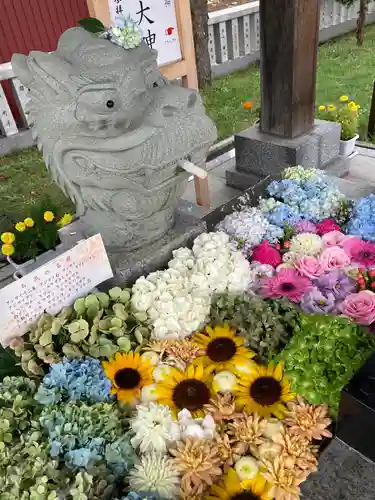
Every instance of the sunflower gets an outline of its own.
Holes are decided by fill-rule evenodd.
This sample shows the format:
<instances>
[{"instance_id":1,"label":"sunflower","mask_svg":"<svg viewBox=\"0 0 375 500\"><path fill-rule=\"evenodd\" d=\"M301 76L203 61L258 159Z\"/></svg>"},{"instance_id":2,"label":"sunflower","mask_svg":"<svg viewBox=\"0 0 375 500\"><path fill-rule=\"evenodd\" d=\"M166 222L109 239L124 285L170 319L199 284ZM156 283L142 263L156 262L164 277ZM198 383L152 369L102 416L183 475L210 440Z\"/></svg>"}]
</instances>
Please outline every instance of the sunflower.
<instances>
[{"instance_id":1,"label":"sunflower","mask_svg":"<svg viewBox=\"0 0 375 500\"><path fill-rule=\"evenodd\" d=\"M192 342L200 348L203 356L197 358L195 362L201 363L217 371L233 370L238 365L244 365L248 363L250 359L256 355L244 346L244 339L236 335L236 329L230 328L227 323L222 326L217 326L213 328L207 326L203 333L197 333L192 337Z\"/></svg>"},{"instance_id":2,"label":"sunflower","mask_svg":"<svg viewBox=\"0 0 375 500\"><path fill-rule=\"evenodd\" d=\"M206 497L206 500L269 500L273 498L271 491L272 485L268 483L264 477L259 473L252 479L243 481L241 482L235 470L230 468L224 479L224 484L221 486L213 485L210 491L210 495Z\"/></svg>"},{"instance_id":3,"label":"sunflower","mask_svg":"<svg viewBox=\"0 0 375 500\"><path fill-rule=\"evenodd\" d=\"M256 413L268 419L272 414L281 420L287 411L284 403L295 398L295 394L291 392L290 385L283 373L283 366L281 362L275 367L272 363L267 366L259 365L255 365L254 370L250 373L243 374L239 379L237 386L234 391L237 405L249 413Z\"/></svg>"},{"instance_id":4,"label":"sunflower","mask_svg":"<svg viewBox=\"0 0 375 500\"><path fill-rule=\"evenodd\" d=\"M102 363L106 376L111 380L112 384L111 394L117 395L118 400L127 403L131 404L135 403L139 400L140 394L142 388L153 383L152 375L153 367L147 360L141 358L140 354L135 352L123 353L118 352L113 359Z\"/></svg>"},{"instance_id":5,"label":"sunflower","mask_svg":"<svg viewBox=\"0 0 375 500\"><path fill-rule=\"evenodd\" d=\"M194 366L192 363L184 372L175 368L171 367L170 371L156 384L155 395L159 403L169 406L176 414L185 408L190 411L194 418L200 417L204 417L204 405L208 404L212 396L211 391L211 382L212 376L210 370L201 364Z\"/></svg>"}]
</instances>

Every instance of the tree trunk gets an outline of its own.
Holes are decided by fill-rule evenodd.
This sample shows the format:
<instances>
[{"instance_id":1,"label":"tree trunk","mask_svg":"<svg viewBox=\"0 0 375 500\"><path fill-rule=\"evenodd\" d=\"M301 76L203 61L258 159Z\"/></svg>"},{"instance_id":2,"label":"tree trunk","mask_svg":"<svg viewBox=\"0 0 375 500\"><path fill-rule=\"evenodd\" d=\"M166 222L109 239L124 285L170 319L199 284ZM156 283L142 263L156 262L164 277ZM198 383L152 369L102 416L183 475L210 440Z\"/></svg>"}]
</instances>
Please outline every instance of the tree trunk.
<instances>
[{"instance_id":1,"label":"tree trunk","mask_svg":"<svg viewBox=\"0 0 375 500\"><path fill-rule=\"evenodd\" d=\"M358 45L362 45L364 40L364 31L366 19L367 7L368 1L366 0L360 0L359 13L357 21L357 28L356 35L357 43Z\"/></svg>"},{"instance_id":2,"label":"tree trunk","mask_svg":"<svg viewBox=\"0 0 375 500\"><path fill-rule=\"evenodd\" d=\"M201 89L210 84L212 79L210 61L208 47L208 0L190 0L195 49L198 79L199 88Z\"/></svg>"}]
</instances>

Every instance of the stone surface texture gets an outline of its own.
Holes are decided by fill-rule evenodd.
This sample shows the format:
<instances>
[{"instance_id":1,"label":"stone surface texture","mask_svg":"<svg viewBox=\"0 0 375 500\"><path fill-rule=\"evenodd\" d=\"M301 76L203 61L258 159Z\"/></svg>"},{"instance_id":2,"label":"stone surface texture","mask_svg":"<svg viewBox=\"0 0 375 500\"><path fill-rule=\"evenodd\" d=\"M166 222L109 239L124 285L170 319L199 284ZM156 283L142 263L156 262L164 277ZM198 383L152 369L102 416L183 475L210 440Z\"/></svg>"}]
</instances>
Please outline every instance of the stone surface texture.
<instances>
[{"instance_id":1,"label":"stone surface texture","mask_svg":"<svg viewBox=\"0 0 375 500\"><path fill-rule=\"evenodd\" d=\"M334 159L339 155L340 125L335 123L317 120L311 133L301 135L293 139L282 138L262 133L257 125L235 135L236 163L236 170L243 173L252 175L261 179L271 174L280 173L286 166L302 165L307 168L318 168L323 169Z\"/></svg>"},{"instance_id":2,"label":"stone surface texture","mask_svg":"<svg viewBox=\"0 0 375 500\"><path fill-rule=\"evenodd\" d=\"M205 160L208 149L216 138L215 126L205 113L201 98L196 91L171 84L159 72L156 61L157 53L144 43L134 49L127 50L80 28L73 28L62 34L56 51L52 53L32 52L27 56L17 54L12 57L12 64L15 74L30 91L30 115L33 122L33 131L54 179L63 190L76 203L77 213L84 225L85 237L100 232L107 247L118 247L129 252L144 246L162 237L174 224L177 203L186 186L189 175L178 166L182 159L188 159L199 165Z\"/></svg>"},{"instance_id":3,"label":"stone surface texture","mask_svg":"<svg viewBox=\"0 0 375 500\"><path fill-rule=\"evenodd\" d=\"M348 446L339 439L335 438L323 453L320 459L318 472L310 475L306 482L302 486L302 491L301 500L374 500L375 496L375 465L360 454Z\"/></svg>"}]
</instances>

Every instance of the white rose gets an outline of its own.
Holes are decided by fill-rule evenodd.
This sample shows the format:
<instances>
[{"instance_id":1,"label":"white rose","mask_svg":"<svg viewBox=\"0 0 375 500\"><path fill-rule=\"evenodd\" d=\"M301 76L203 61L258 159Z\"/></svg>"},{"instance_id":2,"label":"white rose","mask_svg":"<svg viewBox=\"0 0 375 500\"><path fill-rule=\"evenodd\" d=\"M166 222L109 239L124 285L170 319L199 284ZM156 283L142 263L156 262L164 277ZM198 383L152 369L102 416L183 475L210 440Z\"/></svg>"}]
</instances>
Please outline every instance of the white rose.
<instances>
[{"instance_id":1,"label":"white rose","mask_svg":"<svg viewBox=\"0 0 375 500\"><path fill-rule=\"evenodd\" d=\"M259 463L253 457L246 456L239 459L235 465L236 471L240 481L244 481L252 479L255 477L259 469Z\"/></svg>"},{"instance_id":2,"label":"white rose","mask_svg":"<svg viewBox=\"0 0 375 500\"><path fill-rule=\"evenodd\" d=\"M156 391L156 384L151 384L143 387L141 391L141 401L146 404L157 400Z\"/></svg>"},{"instance_id":3,"label":"white rose","mask_svg":"<svg viewBox=\"0 0 375 500\"><path fill-rule=\"evenodd\" d=\"M153 378L155 382L160 382L166 379L170 374L172 369L171 366L164 364L158 364L153 371Z\"/></svg>"},{"instance_id":4,"label":"white rose","mask_svg":"<svg viewBox=\"0 0 375 500\"><path fill-rule=\"evenodd\" d=\"M231 372L227 371L223 371L218 373L214 376L212 386L214 391L223 393L227 392L231 392L235 388L237 381L237 377Z\"/></svg>"},{"instance_id":5,"label":"white rose","mask_svg":"<svg viewBox=\"0 0 375 500\"><path fill-rule=\"evenodd\" d=\"M151 351L147 351L149 352L146 352L141 355L141 359L144 360L148 361L151 365L156 365L158 364L160 360L160 356L155 352Z\"/></svg>"}]
</instances>

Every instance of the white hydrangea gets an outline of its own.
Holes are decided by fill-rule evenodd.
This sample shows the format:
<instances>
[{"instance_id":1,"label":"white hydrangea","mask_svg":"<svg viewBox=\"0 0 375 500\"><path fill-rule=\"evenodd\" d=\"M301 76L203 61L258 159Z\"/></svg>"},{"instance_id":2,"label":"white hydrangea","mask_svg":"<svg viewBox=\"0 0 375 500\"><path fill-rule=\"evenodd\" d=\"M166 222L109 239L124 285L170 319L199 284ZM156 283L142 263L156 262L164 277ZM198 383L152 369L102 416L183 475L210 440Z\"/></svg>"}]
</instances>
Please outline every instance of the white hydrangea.
<instances>
[{"instance_id":1,"label":"white hydrangea","mask_svg":"<svg viewBox=\"0 0 375 500\"><path fill-rule=\"evenodd\" d=\"M133 287L132 302L133 309L137 312L146 312L153 329L153 338L160 339L182 339L202 327L205 323L209 314L212 294L218 292L245 292L249 287L251 279L249 263L242 253L233 249L230 243L228 234L220 232L215 233L205 233L199 236L194 242L193 249L181 248L173 252L173 258L169 263L169 269L152 273L147 278L143 277L138 279Z\"/></svg>"},{"instance_id":2,"label":"white hydrangea","mask_svg":"<svg viewBox=\"0 0 375 500\"><path fill-rule=\"evenodd\" d=\"M151 402L150 404L137 406L135 416L131 419L130 424L131 428L135 434L131 441L132 446L136 449L139 448L141 453L155 452L165 454L169 445L180 439L180 425L173 417L171 410L166 406Z\"/></svg>"},{"instance_id":3,"label":"white hydrangea","mask_svg":"<svg viewBox=\"0 0 375 500\"><path fill-rule=\"evenodd\" d=\"M319 254L322 250L323 245L322 242L322 238L318 235L311 233L301 233L293 236L290 242L289 252L296 255L302 256L306 255L311 256L315 256Z\"/></svg>"},{"instance_id":4,"label":"white hydrangea","mask_svg":"<svg viewBox=\"0 0 375 500\"><path fill-rule=\"evenodd\" d=\"M245 241L251 247L258 245L261 243L270 225L266 218L259 209L252 207L241 210L228 215L218 224L217 229L224 231L229 235Z\"/></svg>"}]
</instances>

